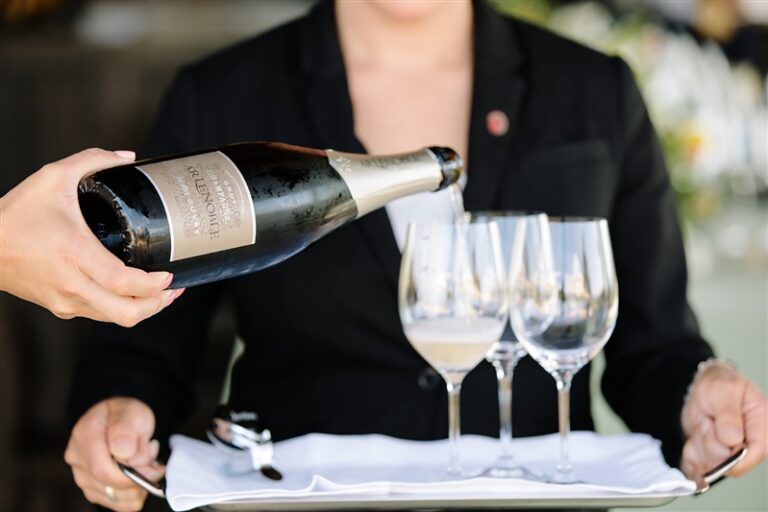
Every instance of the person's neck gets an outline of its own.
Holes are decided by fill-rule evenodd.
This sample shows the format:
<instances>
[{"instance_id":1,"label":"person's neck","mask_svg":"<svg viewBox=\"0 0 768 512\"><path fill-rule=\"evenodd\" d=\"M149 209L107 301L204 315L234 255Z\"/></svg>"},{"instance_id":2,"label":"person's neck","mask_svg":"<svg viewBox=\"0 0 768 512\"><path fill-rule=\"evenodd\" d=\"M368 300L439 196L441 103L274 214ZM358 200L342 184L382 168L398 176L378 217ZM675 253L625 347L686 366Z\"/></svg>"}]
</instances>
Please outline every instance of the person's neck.
<instances>
[{"instance_id":1,"label":"person's neck","mask_svg":"<svg viewBox=\"0 0 768 512\"><path fill-rule=\"evenodd\" d=\"M472 6L469 0L447 2L431 14L408 20L398 19L367 1L351 1L337 0L335 7L340 42L347 66L357 67L380 66L399 69L428 68L463 65L472 60Z\"/></svg>"}]
</instances>

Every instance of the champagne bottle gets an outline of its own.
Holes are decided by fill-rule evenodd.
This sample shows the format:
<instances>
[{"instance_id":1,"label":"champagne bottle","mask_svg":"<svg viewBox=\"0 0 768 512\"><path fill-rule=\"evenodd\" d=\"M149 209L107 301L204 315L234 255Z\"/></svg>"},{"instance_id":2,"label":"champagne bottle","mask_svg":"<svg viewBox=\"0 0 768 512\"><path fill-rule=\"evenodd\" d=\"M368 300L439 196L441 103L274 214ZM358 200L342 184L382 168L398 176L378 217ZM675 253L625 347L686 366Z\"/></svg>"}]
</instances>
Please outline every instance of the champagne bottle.
<instances>
[{"instance_id":1,"label":"champagne bottle","mask_svg":"<svg viewBox=\"0 0 768 512\"><path fill-rule=\"evenodd\" d=\"M313 149L272 142L246 142L187 154L146 160L98 172L82 180L79 187L79 204L86 222L105 247L128 265L149 271L164 270L174 273L173 288L192 286L245 274L274 265L299 252L331 231L396 199L414 193L439 190L455 182L463 169L460 157L451 148L431 147L409 153L387 156L371 156Z\"/></svg>"}]
</instances>

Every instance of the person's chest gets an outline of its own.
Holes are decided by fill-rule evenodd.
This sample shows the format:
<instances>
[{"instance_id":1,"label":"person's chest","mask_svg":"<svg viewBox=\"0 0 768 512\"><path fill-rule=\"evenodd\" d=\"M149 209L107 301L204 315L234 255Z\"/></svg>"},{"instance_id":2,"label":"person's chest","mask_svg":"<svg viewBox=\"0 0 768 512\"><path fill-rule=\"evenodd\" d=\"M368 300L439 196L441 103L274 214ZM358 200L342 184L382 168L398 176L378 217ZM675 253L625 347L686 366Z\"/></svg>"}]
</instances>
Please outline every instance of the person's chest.
<instances>
[{"instance_id":1,"label":"person's chest","mask_svg":"<svg viewBox=\"0 0 768 512\"><path fill-rule=\"evenodd\" d=\"M467 154L471 98L471 64L434 69L413 69L397 70L374 67L353 67L348 70L348 84L353 110L355 135L370 153L389 153L410 150L420 146L439 145L454 147L463 156Z\"/></svg>"}]
</instances>

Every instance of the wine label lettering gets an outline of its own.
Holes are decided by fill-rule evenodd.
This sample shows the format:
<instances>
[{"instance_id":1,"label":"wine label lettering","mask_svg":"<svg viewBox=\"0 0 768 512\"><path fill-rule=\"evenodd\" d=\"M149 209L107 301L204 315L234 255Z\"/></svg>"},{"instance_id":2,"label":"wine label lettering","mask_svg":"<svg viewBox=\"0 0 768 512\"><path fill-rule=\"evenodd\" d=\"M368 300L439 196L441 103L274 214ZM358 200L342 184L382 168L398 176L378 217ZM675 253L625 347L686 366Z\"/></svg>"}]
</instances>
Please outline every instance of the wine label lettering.
<instances>
[{"instance_id":1,"label":"wine label lettering","mask_svg":"<svg viewBox=\"0 0 768 512\"><path fill-rule=\"evenodd\" d=\"M365 155L340 152L328 149L326 153L330 164L345 182L357 206L358 217L383 206L394 199L420 192L437 190L442 179L440 164L432 152L426 149L417 152L375 157Z\"/></svg>"},{"instance_id":2,"label":"wine label lettering","mask_svg":"<svg viewBox=\"0 0 768 512\"><path fill-rule=\"evenodd\" d=\"M170 261L174 261L253 244L256 236L256 225L253 203L246 182L238 168L225 154L219 151L137 166L147 177L157 190L163 203L170 227L171 243Z\"/></svg>"}]
</instances>

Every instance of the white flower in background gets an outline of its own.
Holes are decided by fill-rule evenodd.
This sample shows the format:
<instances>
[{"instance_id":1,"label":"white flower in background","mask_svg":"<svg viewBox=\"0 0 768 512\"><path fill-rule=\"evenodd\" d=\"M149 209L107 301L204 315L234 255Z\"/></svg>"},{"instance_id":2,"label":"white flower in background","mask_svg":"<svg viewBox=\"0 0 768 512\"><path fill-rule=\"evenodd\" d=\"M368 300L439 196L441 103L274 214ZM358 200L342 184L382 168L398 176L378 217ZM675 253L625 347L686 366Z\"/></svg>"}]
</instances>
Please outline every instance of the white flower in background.
<instances>
[{"instance_id":1,"label":"white flower in background","mask_svg":"<svg viewBox=\"0 0 768 512\"><path fill-rule=\"evenodd\" d=\"M768 183L768 111L765 84L752 67L746 64L731 65L719 46L713 43L699 44L690 34L669 32L651 23L639 22L637 17L617 21L602 4L589 1L554 9L547 23L552 30L591 47L622 56L636 73L654 123L666 143L665 148L675 184L680 187L720 187L720 181L736 185L733 192L754 194L765 189Z\"/></svg>"},{"instance_id":2,"label":"white flower in background","mask_svg":"<svg viewBox=\"0 0 768 512\"><path fill-rule=\"evenodd\" d=\"M604 48L605 44L612 38L612 32L615 19L604 5L593 2L585 2L562 7L554 11L549 21L549 27L553 30L583 44L597 49Z\"/></svg>"},{"instance_id":3,"label":"white flower in background","mask_svg":"<svg viewBox=\"0 0 768 512\"><path fill-rule=\"evenodd\" d=\"M713 272L721 261L729 261L755 269L764 269L768 258L768 228L765 224L765 210L760 208L760 199L768 190L768 77L761 77L750 64L730 62L716 43L698 43L689 33L669 31L636 14L618 20L601 4L589 1L557 8L538 19L554 31L588 46L625 58L635 73L653 121L662 141L673 185L677 191L683 216L689 221L707 221L690 223L685 231L689 262L692 274L702 276ZM696 2L689 0L653 0L669 14L685 19L695 11ZM740 0L752 8L761 3L760 15L768 19L768 11L763 0L752 2ZM633 7L635 0L618 0Z\"/></svg>"}]
</instances>

